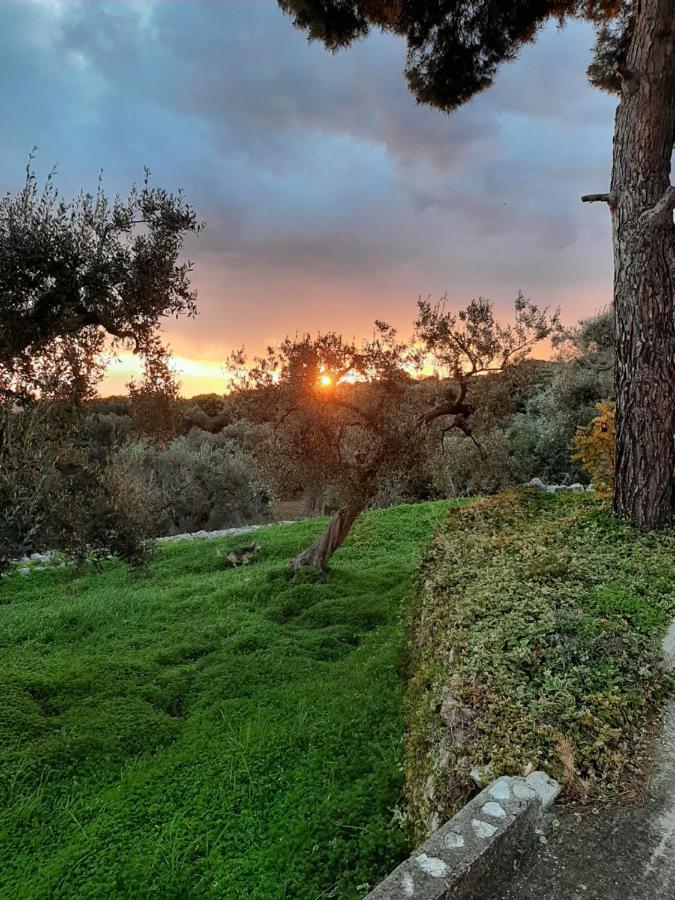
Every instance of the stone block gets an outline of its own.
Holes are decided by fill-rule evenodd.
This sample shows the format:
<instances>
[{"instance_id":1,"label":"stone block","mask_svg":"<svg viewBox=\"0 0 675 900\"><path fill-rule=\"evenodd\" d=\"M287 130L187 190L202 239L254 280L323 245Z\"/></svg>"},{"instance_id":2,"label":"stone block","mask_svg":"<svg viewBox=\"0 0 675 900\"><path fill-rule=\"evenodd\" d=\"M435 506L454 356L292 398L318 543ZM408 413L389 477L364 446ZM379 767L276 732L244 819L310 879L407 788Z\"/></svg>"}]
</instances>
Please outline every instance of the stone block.
<instances>
[{"instance_id":1,"label":"stone block","mask_svg":"<svg viewBox=\"0 0 675 900\"><path fill-rule=\"evenodd\" d=\"M534 772L525 778L502 777L493 782L474 798L448 822L440 828L406 860L368 894L368 900L468 900L490 895L510 877L514 858L520 852L535 843L537 830L544 811L551 806L561 787L543 772Z\"/></svg>"}]
</instances>

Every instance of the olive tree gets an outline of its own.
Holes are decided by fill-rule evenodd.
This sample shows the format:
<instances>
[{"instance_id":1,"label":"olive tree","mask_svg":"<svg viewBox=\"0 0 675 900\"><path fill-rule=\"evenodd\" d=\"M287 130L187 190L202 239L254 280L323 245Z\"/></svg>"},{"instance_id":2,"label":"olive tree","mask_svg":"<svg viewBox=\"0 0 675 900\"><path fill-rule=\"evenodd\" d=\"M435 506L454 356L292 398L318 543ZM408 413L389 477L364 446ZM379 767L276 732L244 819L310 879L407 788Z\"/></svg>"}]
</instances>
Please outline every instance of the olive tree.
<instances>
[{"instance_id":1,"label":"olive tree","mask_svg":"<svg viewBox=\"0 0 675 900\"><path fill-rule=\"evenodd\" d=\"M477 410L467 394L472 381L521 363L534 345L558 328L558 314L539 308L521 295L516 299L512 324L499 324L490 301L480 297L456 315L442 302L420 301L413 336L402 342L392 327L376 321L373 337L358 344L335 333L286 339L248 367L244 356L238 356L239 384L231 399L231 407L250 420L271 422L270 436L256 448L268 471L276 469L285 480L315 487L334 484L340 504L325 531L291 562L295 572L307 564L323 574L332 555L343 542L360 513L368 506L384 481L402 479L422 462L426 440L454 430L473 440L472 417Z\"/></svg>"},{"instance_id":2,"label":"olive tree","mask_svg":"<svg viewBox=\"0 0 675 900\"><path fill-rule=\"evenodd\" d=\"M132 186L127 198L108 199L100 182L94 194L82 193L71 201L60 197L52 173L41 188L29 162L22 190L0 198L0 396L24 402L37 395L58 393L59 378L68 385L69 373L91 381L100 375L96 362L106 340L147 357L154 356L161 347L155 332L163 316L194 313L196 296L190 284L191 263L180 259L185 236L201 229L194 211L180 193L172 194L150 184L148 171L141 187ZM61 365L64 359L70 360L71 367Z\"/></svg>"},{"instance_id":3,"label":"olive tree","mask_svg":"<svg viewBox=\"0 0 675 900\"><path fill-rule=\"evenodd\" d=\"M675 134L675 9L671 0L475 0L277 0L296 25L334 51L366 35L372 27L402 35L408 47L406 70L408 85L418 101L451 112L491 85L500 64L514 59L523 45L534 40L545 21L583 18L595 23L598 35L593 62L587 71L593 83L619 97L615 121L612 171L609 191L584 195L584 202L604 202L611 213L614 252L615 380L617 440L614 511L639 526L660 527L672 520L675 500L675 230L673 220L675 189L670 183L671 159Z\"/></svg>"}]
</instances>

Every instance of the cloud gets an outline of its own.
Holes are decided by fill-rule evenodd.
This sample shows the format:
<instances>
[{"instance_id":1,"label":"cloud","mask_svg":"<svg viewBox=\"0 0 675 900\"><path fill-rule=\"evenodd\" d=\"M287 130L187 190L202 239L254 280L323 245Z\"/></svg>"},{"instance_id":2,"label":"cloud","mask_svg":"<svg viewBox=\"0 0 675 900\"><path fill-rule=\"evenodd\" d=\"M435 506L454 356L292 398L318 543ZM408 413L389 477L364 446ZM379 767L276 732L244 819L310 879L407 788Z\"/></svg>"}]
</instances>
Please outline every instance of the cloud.
<instances>
[{"instance_id":1,"label":"cloud","mask_svg":"<svg viewBox=\"0 0 675 900\"><path fill-rule=\"evenodd\" d=\"M148 164L156 182L170 189L183 187L208 228L190 247L202 313L196 320L167 324L167 332L179 353L218 359L243 341L259 350L264 341L313 326L361 331L377 316L404 327L412 318L416 296L447 292L458 303L478 294L494 296L504 310L519 286L540 303L560 302L569 321L607 302L611 288L611 255L608 217L579 204L579 194L607 186L614 100L592 90L584 80L593 30L577 22L561 32L551 26L499 75L493 88L450 117L414 103L402 75L406 51L400 39L378 33L335 56L306 41L271 0L116 0L6 1L0 5L0 70L5 86L0 105L5 132L0 154L3 190L17 188L30 146L39 144L38 168L43 172L58 162L60 184L66 194L93 185L102 167L107 190L123 192Z\"/></svg>"}]
</instances>

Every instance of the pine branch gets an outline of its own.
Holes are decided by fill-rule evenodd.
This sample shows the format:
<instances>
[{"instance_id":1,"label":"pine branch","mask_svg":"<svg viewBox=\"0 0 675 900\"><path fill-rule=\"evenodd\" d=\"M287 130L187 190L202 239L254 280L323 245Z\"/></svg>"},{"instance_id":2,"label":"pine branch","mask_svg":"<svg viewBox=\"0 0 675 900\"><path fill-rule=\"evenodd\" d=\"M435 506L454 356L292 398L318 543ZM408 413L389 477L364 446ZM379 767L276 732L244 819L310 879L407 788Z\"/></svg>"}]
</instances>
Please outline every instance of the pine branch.
<instances>
[{"instance_id":1,"label":"pine branch","mask_svg":"<svg viewBox=\"0 0 675 900\"><path fill-rule=\"evenodd\" d=\"M585 203L602 202L607 203L611 210L617 206L617 196L615 192L609 192L607 193L603 193L583 195L580 200Z\"/></svg>"},{"instance_id":2,"label":"pine branch","mask_svg":"<svg viewBox=\"0 0 675 900\"><path fill-rule=\"evenodd\" d=\"M675 186L670 185L656 205L642 214L640 218L640 225L645 226L667 222L669 218L672 220L673 209L675 211Z\"/></svg>"}]
</instances>

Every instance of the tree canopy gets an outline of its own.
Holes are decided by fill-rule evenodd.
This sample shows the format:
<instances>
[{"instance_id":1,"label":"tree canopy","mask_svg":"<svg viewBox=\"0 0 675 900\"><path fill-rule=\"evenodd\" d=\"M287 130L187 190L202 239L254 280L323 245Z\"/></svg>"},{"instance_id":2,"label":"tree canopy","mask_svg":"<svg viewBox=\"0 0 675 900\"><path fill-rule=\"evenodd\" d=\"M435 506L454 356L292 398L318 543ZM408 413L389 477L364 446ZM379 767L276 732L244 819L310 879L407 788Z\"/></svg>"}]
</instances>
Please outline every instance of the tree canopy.
<instances>
[{"instance_id":1,"label":"tree canopy","mask_svg":"<svg viewBox=\"0 0 675 900\"><path fill-rule=\"evenodd\" d=\"M270 475L317 491L333 487L339 508L327 532L293 562L296 569L310 563L321 572L357 517L387 482L404 483L420 470L426 438L433 432L437 438L453 430L473 439L472 417L477 409L468 395L469 385L482 376L502 372L525 359L534 345L559 329L558 313L540 308L519 294L515 301L513 321L503 326L496 318L491 300L477 298L457 314L448 309L445 302L420 301L413 336L402 341L393 328L381 321L376 322L373 337L360 343L333 333L287 339L247 367L243 355L235 355L240 374L238 389L230 399L237 414L254 421L273 423L269 439L257 451Z\"/></svg>"},{"instance_id":2,"label":"tree canopy","mask_svg":"<svg viewBox=\"0 0 675 900\"><path fill-rule=\"evenodd\" d=\"M615 325L614 370L617 444L613 511L640 527L664 527L675 517L675 370L672 353L675 342L675 236L675 187L670 183L675 130L675 19L672 0L522 0L506 3L499 0L277 0L296 25L334 51L362 37L375 27L401 35L407 43L406 78L417 101L451 112L491 85L500 64L512 60L548 20L588 19L595 24L597 36L594 58L587 71L592 83L619 96L615 122L610 190L581 196L583 202L604 202L611 214L615 272L613 298Z\"/></svg>"},{"instance_id":3,"label":"tree canopy","mask_svg":"<svg viewBox=\"0 0 675 900\"><path fill-rule=\"evenodd\" d=\"M595 62L588 71L595 82L608 89L617 89L617 68L626 56L630 0L519 0L507 3L501 0L329 0L278 0L280 6L311 39L321 40L330 50L337 50L367 35L373 27L401 35L407 42L406 79L417 101L448 111L455 109L491 85L500 64L513 60L523 45L532 41L543 24L551 18L563 23L568 18L588 18L599 26Z\"/></svg>"},{"instance_id":4,"label":"tree canopy","mask_svg":"<svg viewBox=\"0 0 675 900\"><path fill-rule=\"evenodd\" d=\"M194 313L196 295L190 284L191 262L180 260L185 236L201 229L194 211L182 196L151 186L147 170L141 187L132 186L127 198L107 199L100 181L95 194L82 193L71 201L61 198L52 173L41 189L29 161L22 190L0 198L0 394L24 398L34 393L54 393L70 371L75 380L66 389L87 391L84 382L97 374L95 359L107 337L116 345L127 345L147 358L160 348L155 329L163 316Z\"/></svg>"}]
</instances>

